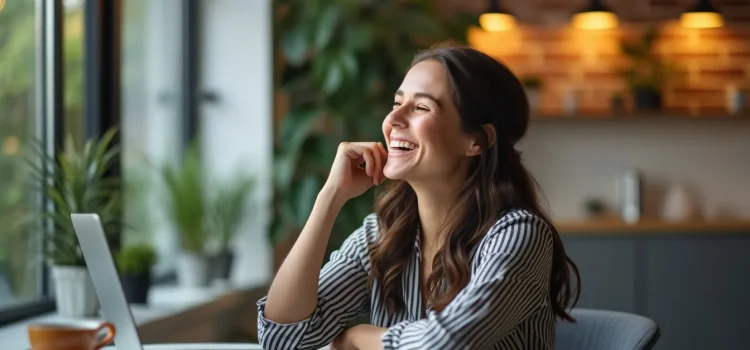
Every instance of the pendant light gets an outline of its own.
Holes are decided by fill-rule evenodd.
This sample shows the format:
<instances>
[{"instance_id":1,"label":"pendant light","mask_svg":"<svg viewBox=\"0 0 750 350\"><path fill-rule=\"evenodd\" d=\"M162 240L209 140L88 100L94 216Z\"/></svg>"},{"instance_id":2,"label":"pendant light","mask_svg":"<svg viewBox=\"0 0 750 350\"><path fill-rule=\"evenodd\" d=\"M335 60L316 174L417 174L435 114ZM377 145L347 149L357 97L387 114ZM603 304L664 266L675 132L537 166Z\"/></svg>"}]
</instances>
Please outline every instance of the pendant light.
<instances>
[{"instance_id":1,"label":"pendant light","mask_svg":"<svg viewBox=\"0 0 750 350\"><path fill-rule=\"evenodd\" d=\"M588 7L584 10L573 15L572 20L572 27L580 29L608 29L617 27L619 24L619 19L617 15L608 9L598 0L591 0Z\"/></svg>"},{"instance_id":2,"label":"pendant light","mask_svg":"<svg viewBox=\"0 0 750 350\"><path fill-rule=\"evenodd\" d=\"M711 3L709 0L699 0L697 4L691 9L681 15L680 22L681 26L685 28L713 28L722 27L724 23L723 17Z\"/></svg>"},{"instance_id":3,"label":"pendant light","mask_svg":"<svg viewBox=\"0 0 750 350\"><path fill-rule=\"evenodd\" d=\"M486 31L493 32L509 31L517 26L515 17L506 11L501 10L499 4L499 0L489 0L489 11L482 14L479 18L480 26Z\"/></svg>"}]
</instances>

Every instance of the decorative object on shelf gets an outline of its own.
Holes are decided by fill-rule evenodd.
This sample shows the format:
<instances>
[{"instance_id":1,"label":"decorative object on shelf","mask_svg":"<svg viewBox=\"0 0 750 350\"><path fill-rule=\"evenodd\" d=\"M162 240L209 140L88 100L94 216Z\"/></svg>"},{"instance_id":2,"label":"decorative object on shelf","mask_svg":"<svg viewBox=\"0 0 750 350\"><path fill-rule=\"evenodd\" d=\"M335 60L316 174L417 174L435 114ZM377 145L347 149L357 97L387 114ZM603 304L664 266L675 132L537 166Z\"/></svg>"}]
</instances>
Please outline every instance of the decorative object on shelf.
<instances>
[{"instance_id":1,"label":"decorative object on shelf","mask_svg":"<svg viewBox=\"0 0 750 350\"><path fill-rule=\"evenodd\" d=\"M578 89L574 88L569 88L565 93L563 100L563 110L565 114L571 115L577 113L579 108L580 93Z\"/></svg>"},{"instance_id":2,"label":"decorative object on shelf","mask_svg":"<svg viewBox=\"0 0 750 350\"><path fill-rule=\"evenodd\" d=\"M326 178L340 142L355 140L383 140L381 122L392 108L388 103L403 79L404 70L409 66L415 53L443 41L467 42L467 28L478 20L478 15L457 13L448 18L439 14L433 0L391 1L367 1L331 0L324 2L304 0L274 0L278 15L274 21L278 66L275 83L287 104L285 115L279 119L274 140L274 187L273 214L269 239L274 248L274 269L281 262L306 222L318 193ZM362 225L362 219L373 210L375 190L371 190L347 202L336 220L328 243L325 263L332 250L338 249L345 238Z\"/></svg>"},{"instance_id":3,"label":"decorative object on shelf","mask_svg":"<svg viewBox=\"0 0 750 350\"><path fill-rule=\"evenodd\" d=\"M623 93L621 92L616 92L612 94L611 99L611 108L613 112L617 114L625 111L625 97Z\"/></svg>"},{"instance_id":4,"label":"decorative object on shelf","mask_svg":"<svg viewBox=\"0 0 750 350\"><path fill-rule=\"evenodd\" d=\"M602 4L600 0L590 0L588 6L583 10L573 15L572 20L572 27L579 29L586 29L591 30L616 28L619 25L619 19L617 15Z\"/></svg>"},{"instance_id":5,"label":"decorative object on shelf","mask_svg":"<svg viewBox=\"0 0 750 350\"><path fill-rule=\"evenodd\" d=\"M600 198L594 197L590 197L592 198L587 198L584 202L584 209L586 214L591 218L597 218L602 216L606 211L606 205L604 201Z\"/></svg>"},{"instance_id":6,"label":"decorative object on shelf","mask_svg":"<svg viewBox=\"0 0 750 350\"><path fill-rule=\"evenodd\" d=\"M210 255L211 279L229 280L232 264L234 260L234 253L231 248L230 243L240 229L248 216L248 203L255 186L255 178L248 175L235 175L226 180L218 181L212 191L214 195L211 200L209 220L210 232L216 235L218 248L216 252Z\"/></svg>"},{"instance_id":7,"label":"decorative object on shelf","mask_svg":"<svg viewBox=\"0 0 750 350\"><path fill-rule=\"evenodd\" d=\"M533 75L526 75L521 78L521 83L523 84L529 104L531 112L538 112L541 106L541 96L543 85L543 81L541 77Z\"/></svg>"},{"instance_id":8,"label":"decorative object on shelf","mask_svg":"<svg viewBox=\"0 0 750 350\"><path fill-rule=\"evenodd\" d=\"M479 24L482 29L489 32L500 32L514 29L517 25L516 17L501 8L500 0L489 0L489 9L479 17Z\"/></svg>"},{"instance_id":9,"label":"decorative object on shelf","mask_svg":"<svg viewBox=\"0 0 750 350\"><path fill-rule=\"evenodd\" d=\"M641 219L643 198L643 177L641 173L638 169L632 168L626 171L619 180L618 184L620 197L620 208L622 219L627 223L632 224L636 223Z\"/></svg>"},{"instance_id":10,"label":"decorative object on shelf","mask_svg":"<svg viewBox=\"0 0 750 350\"><path fill-rule=\"evenodd\" d=\"M151 286L152 268L157 261L157 254L154 248L150 244L140 243L126 246L115 254L115 259L118 270L125 295L129 303L138 304L147 304L149 290Z\"/></svg>"},{"instance_id":11,"label":"decorative object on shelf","mask_svg":"<svg viewBox=\"0 0 750 350\"><path fill-rule=\"evenodd\" d=\"M65 317L89 317L97 315L99 302L96 294L70 218L71 213L98 213L111 246L116 250L116 238L123 228L121 192L119 185L119 178L110 175L110 171L119 160L120 148L111 144L117 130L111 129L104 133L99 140L90 139L80 148L76 147L71 135L67 135L63 149L54 156L48 154L41 142L28 146L36 153L29 159L38 159L42 161L29 163L32 174L31 178L38 184L43 184L42 191L52 202L55 209L32 214L22 219L19 228L28 234L43 233L44 251L45 260L50 264L58 315Z\"/></svg>"},{"instance_id":12,"label":"decorative object on shelf","mask_svg":"<svg viewBox=\"0 0 750 350\"><path fill-rule=\"evenodd\" d=\"M680 25L685 28L702 29L723 27L724 21L722 14L713 6L709 0L697 0L696 5L689 10L681 14L680 21Z\"/></svg>"},{"instance_id":13,"label":"decorative object on shelf","mask_svg":"<svg viewBox=\"0 0 750 350\"><path fill-rule=\"evenodd\" d=\"M726 97L727 109L729 113L734 115L742 113L746 111L747 107L747 100L748 90L744 88L741 88L733 85L729 85L726 90Z\"/></svg>"},{"instance_id":14,"label":"decorative object on shelf","mask_svg":"<svg viewBox=\"0 0 750 350\"><path fill-rule=\"evenodd\" d=\"M633 95L635 109L638 111L654 111L662 108L662 93L667 81L673 73L674 69L673 65L658 58L653 51L653 46L658 36L658 32L655 27L651 27L643 34L639 40L633 41L625 40L621 41L621 50L630 60L630 67L624 70L622 74L630 91Z\"/></svg>"},{"instance_id":15,"label":"decorative object on shelf","mask_svg":"<svg viewBox=\"0 0 750 350\"><path fill-rule=\"evenodd\" d=\"M161 167L161 176L166 186L166 211L169 219L177 230L180 240L181 250L177 259L177 280L180 285L186 287L201 287L209 284L209 259L205 249L208 238L208 198L199 151L198 142L193 142L188 147L181 164L174 165L166 164Z\"/></svg>"},{"instance_id":16,"label":"decorative object on shelf","mask_svg":"<svg viewBox=\"0 0 750 350\"><path fill-rule=\"evenodd\" d=\"M665 193L662 205L661 218L667 222L680 222L695 219L698 214L697 206L685 185L676 181L670 185Z\"/></svg>"}]
</instances>

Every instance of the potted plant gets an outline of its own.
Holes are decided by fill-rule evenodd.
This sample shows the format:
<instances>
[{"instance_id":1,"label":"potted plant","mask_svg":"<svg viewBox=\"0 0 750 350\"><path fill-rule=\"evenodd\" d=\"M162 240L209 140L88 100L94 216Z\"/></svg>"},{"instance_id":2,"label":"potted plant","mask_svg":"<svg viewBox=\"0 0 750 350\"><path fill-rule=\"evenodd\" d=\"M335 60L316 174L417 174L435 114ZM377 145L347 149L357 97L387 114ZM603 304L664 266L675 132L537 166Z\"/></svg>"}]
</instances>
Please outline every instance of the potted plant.
<instances>
[{"instance_id":1,"label":"potted plant","mask_svg":"<svg viewBox=\"0 0 750 350\"><path fill-rule=\"evenodd\" d=\"M533 112L537 112L541 105L541 93L543 86L543 81L541 77L533 75L526 75L521 78L521 82L524 87L529 104L530 110Z\"/></svg>"},{"instance_id":2,"label":"potted plant","mask_svg":"<svg viewBox=\"0 0 750 350\"><path fill-rule=\"evenodd\" d=\"M81 317L94 316L98 313L99 302L94 290L70 217L71 213L98 213L110 244L115 241L123 226L119 178L110 176L110 171L119 159L119 147L110 145L117 131L110 129L98 140L87 140L81 149L75 147L72 137L68 135L63 149L54 156L48 155L40 145L31 145L34 154L30 163L33 180L42 185L42 190L46 198L50 200L54 208L30 215L22 223L23 230L28 233L43 232L44 257L51 266L51 271L58 314L68 317Z\"/></svg>"},{"instance_id":3,"label":"potted plant","mask_svg":"<svg viewBox=\"0 0 750 350\"><path fill-rule=\"evenodd\" d=\"M206 286L209 281L209 259L205 250L206 246L208 226L207 197L201 160L197 143L193 143L188 148L181 165L164 164L161 168L161 176L166 186L166 201L165 205L168 218L178 231L181 247L177 264L177 278L180 285L187 287L197 287Z\"/></svg>"},{"instance_id":4,"label":"potted plant","mask_svg":"<svg viewBox=\"0 0 750 350\"><path fill-rule=\"evenodd\" d=\"M121 281L126 298L129 303L140 304L146 304L148 295L151 285L151 271L157 260L157 255L155 249L149 244L140 243L126 246L116 254L115 258Z\"/></svg>"},{"instance_id":5,"label":"potted plant","mask_svg":"<svg viewBox=\"0 0 750 350\"><path fill-rule=\"evenodd\" d=\"M228 280L230 276L234 255L230 245L232 239L241 227L247 215L248 201L255 184L254 177L241 175L234 179L217 183L215 194L210 206L210 232L216 236L219 250L211 256L211 275L212 279Z\"/></svg>"},{"instance_id":6,"label":"potted plant","mask_svg":"<svg viewBox=\"0 0 750 350\"><path fill-rule=\"evenodd\" d=\"M630 59L630 66L623 71L622 74L630 91L633 95L635 109L641 111L650 111L662 109L662 92L668 79L673 71L673 68L671 64L660 59L653 51L653 46L658 36L658 31L654 28L650 28L639 39L634 41L624 40L621 43L621 50Z\"/></svg>"}]
</instances>

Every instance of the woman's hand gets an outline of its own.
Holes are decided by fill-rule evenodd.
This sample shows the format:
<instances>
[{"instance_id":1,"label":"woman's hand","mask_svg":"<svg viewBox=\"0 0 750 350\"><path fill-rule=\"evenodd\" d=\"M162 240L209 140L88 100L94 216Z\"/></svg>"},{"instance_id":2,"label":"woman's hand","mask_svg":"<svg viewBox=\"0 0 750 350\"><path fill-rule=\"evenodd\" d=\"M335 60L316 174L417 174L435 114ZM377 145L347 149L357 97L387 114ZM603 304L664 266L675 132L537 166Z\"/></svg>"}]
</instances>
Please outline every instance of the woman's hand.
<instances>
[{"instance_id":1,"label":"woman's hand","mask_svg":"<svg viewBox=\"0 0 750 350\"><path fill-rule=\"evenodd\" d=\"M345 201L358 196L362 194L372 186L381 184L385 179L382 171L387 159L387 152L382 144L378 142L355 142L353 143L345 142L340 144L328 178L324 187L333 191ZM364 163L364 169L359 167Z\"/></svg>"},{"instance_id":2,"label":"woman's hand","mask_svg":"<svg viewBox=\"0 0 750 350\"><path fill-rule=\"evenodd\" d=\"M331 345L332 350L380 350L383 348L381 338L387 329L371 325L363 324L348 329L341 333L336 337Z\"/></svg>"}]
</instances>

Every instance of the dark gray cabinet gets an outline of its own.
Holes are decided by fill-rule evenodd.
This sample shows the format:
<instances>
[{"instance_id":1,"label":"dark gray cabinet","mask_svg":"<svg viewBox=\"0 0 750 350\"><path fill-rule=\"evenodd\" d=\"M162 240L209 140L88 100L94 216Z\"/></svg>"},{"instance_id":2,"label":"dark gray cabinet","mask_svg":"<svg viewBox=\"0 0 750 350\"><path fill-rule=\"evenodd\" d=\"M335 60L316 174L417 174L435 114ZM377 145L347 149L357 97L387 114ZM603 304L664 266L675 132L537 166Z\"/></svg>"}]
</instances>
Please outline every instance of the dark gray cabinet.
<instances>
[{"instance_id":1,"label":"dark gray cabinet","mask_svg":"<svg viewBox=\"0 0 750 350\"><path fill-rule=\"evenodd\" d=\"M636 312L635 301L635 256L634 241L628 238L616 237L603 238L589 237L564 238L565 250L578 267L581 278L581 293L577 307L606 309L632 312Z\"/></svg>"},{"instance_id":2,"label":"dark gray cabinet","mask_svg":"<svg viewBox=\"0 0 750 350\"><path fill-rule=\"evenodd\" d=\"M750 232L743 234L694 233L661 235L640 233L631 235L564 235L563 240L568 253L578 266L582 277L582 292L578 307L584 307L628 311L647 316L655 320L661 328L661 337L656 349L662 350L721 349L750 349L750 343L750 279Z\"/></svg>"}]
</instances>

